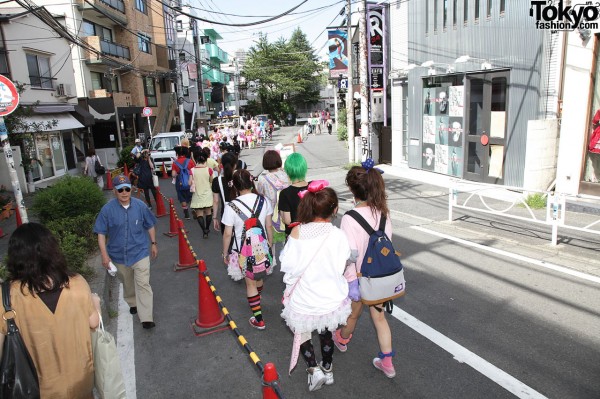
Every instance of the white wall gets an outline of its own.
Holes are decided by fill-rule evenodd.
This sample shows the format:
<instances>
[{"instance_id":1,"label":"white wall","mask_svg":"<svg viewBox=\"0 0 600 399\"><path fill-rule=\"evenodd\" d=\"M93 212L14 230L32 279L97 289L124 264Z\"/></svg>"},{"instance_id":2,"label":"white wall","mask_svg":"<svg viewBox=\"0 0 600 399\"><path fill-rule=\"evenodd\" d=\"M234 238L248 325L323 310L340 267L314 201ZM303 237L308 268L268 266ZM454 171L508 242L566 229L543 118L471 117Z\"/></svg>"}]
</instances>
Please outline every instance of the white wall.
<instances>
[{"instance_id":1,"label":"white wall","mask_svg":"<svg viewBox=\"0 0 600 399\"><path fill-rule=\"evenodd\" d=\"M578 194L579 186L584 159L585 142L588 124L589 102L591 98L590 87L590 75L593 63L593 38L583 45L577 31L568 33L564 74L562 120L560 132L557 174L557 190L563 193L572 194Z\"/></svg>"},{"instance_id":2,"label":"white wall","mask_svg":"<svg viewBox=\"0 0 600 399\"><path fill-rule=\"evenodd\" d=\"M390 71L398 70L408 65L408 2L396 2L389 5L390 15ZM398 79L390 79L391 88L392 144L392 165L398 165L407 163L402 158L402 127L403 123L402 112L402 88Z\"/></svg>"},{"instance_id":3,"label":"white wall","mask_svg":"<svg viewBox=\"0 0 600 399\"><path fill-rule=\"evenodd\" d=\"M26 50L50 57L51 73L54 78L53 83L54 89L38 89L32 88L28 85L20 97L20 103L33 103L38 101L42 103L67 103L67 100L56 98L56 86L61 83L75 88L74 73L71 58L71 49L66 40L57 36L57 34L49 32L50 28L33 15L29 14L25 16L11 20L9 24L3 24L5 38L9 39L6 44L9 56L10 69L13 82L30 83L29 74L26 59ZM76 99L70 99L71 103L76 104Z\"/></svg>"},{"instance_id":4,"label":"white wall","mask_svg":"<svg viewBox=\"0 0 600 399\"><path fill-rule=\"evenodd\" d=\"M523 186L525 190L545 191L554 180L556 176L556 171L558 147L558 119L552 119L550 120L529 120L528 125L526 148L526 154L524 172L524 181Z\"/></svg>"}]
</instances>

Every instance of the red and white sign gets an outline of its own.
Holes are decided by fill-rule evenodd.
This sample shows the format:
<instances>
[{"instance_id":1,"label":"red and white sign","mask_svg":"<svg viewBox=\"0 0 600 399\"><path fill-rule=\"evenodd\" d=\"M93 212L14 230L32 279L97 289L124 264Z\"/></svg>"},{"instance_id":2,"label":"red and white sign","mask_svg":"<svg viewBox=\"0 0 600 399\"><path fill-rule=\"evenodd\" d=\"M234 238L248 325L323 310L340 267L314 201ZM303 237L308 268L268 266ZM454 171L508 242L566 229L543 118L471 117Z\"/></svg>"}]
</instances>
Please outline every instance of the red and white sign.
<instances>
[{"instance_id":1,"label":"red and white sign","mask_svg":"<svg viewBox=\"0 0 600 399\"><path fill-rule=\"evenodd\" d=\"M196 80L198 77L197 69L197 65L194 63L188 63L187 67L189 75L189 78L192 79Z\"/></svg>"},{"instance_id":2,"label":"red and white sign","mask_svg":"<svg viewBox=\"0 0 600 399\"><path fill-rule=\"evenodd\" d=\"M0 74L0 116L2 117L8 115L14 111L17 107L19 103L19 95L17 91L16 87L13 82L4 76Z\"/></svg>"},{"instance_id":3,"label":"red and white sign","mask_svg":"<svg viewBox=\"0 0 600 399\"><path fill-rule=\"evenodd\" d=\"M144 107L142 111L142 113L144 117L148 117L152 116L153 111L152 110L150 107Z\"/></svg>"}]
</instances>

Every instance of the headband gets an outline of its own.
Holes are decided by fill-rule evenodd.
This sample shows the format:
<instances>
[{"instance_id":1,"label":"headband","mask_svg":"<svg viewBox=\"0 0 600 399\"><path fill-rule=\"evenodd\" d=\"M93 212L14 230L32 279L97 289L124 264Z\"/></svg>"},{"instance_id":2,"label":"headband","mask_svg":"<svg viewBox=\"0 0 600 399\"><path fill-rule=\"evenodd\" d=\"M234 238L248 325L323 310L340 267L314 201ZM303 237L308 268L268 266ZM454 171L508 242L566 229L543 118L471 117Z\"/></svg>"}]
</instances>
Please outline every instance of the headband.
<instances>
[{"instance_id":1,"label":"headband","mask_svg":"<svg viewBox=\"0 0 600 399\"><path fill-rule=\"evenodd\" d=\"M307 190L303 190L298 193L298 195L301 199L305 196L307 192L315 193L329 186L329 182L326 180L314 180L308 185Z\"/></svg>"}]
</instances>

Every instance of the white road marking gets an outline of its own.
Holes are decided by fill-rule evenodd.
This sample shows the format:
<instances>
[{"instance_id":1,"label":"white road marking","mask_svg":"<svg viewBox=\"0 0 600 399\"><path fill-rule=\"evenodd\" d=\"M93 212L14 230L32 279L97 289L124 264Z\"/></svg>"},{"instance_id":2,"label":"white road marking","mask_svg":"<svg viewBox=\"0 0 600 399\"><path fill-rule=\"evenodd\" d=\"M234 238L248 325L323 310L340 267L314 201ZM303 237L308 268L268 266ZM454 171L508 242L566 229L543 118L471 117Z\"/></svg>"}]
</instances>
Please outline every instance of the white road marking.
<instances>
[{"instance_id":1,"label":"white road marking","mask_svg":"<svg viewBox=\"0 0 600 399\"><path fill-rule=\"evenodd\" d=\"M415 318L411 315L395 306L391 315L400 321L454 356L454 359L461 363L465 363L519 398L526 398L541 399L546 397L482 358Z\"/></svg>"},{"instance_id":2,"label":"white road marking","mask_svg":"<svg viewBox=\"0 0 600 399\"><path fill-rule=\"evenodd\" d=\"M494 253L510 258L533 264L537 266L549 269L585 280L600 284L600 277L573 270L565 267L517 254L487 246L431 230L418 226L411 226L411 228L422 232L459 243L466 246L470 246L475 248Z\"/></svg>"},{"instance_id":3,"label":"white road marking","mask_svg":"<svg viewBox=\"0 0 600 399\"><path fill-rule=\"evenodd\" d=\"M119 295L117 339L117 349L119 354L121 365L126 391L126 395L128 399L136 399L135 353L133 330L133 317L138 317L129 313L129 307L123 298L123 285L119 284Z\"/></svg>"}]
</instances>

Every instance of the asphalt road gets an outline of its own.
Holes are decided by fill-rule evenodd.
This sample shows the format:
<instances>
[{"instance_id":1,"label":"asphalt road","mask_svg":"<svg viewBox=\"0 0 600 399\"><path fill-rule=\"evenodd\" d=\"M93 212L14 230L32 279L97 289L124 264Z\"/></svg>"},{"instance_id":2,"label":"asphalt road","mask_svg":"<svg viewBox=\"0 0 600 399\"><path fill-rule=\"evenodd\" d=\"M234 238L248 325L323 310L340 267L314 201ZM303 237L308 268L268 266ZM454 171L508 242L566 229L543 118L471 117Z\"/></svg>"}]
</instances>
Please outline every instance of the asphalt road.
<instances>
[{"instance_id":1,"label":"asphalt road","mask_svg":"<svg viewBox=\"0 0 600 399\"><path fill-rule=\"evenodd\" d=\"M243 282L230 281L220 260L221 235L212 231L208 240L203 240L199 226L192 220L185 221L190 241L199 257L204 259L219 294L242 333L263 363L274 362L280 375L280 385L286 398L399 398L512 398L600 398L600 308L599 281L550 269L534 261L539 259L565 266L577 265L594 253L593 239L582 237L590 248L578 249L568 258L542 244L536 247L535 237L528 235L526 240L519 232L533 229L529 226L514 226L497 231L488 219L469 217L451 224L442 221L447 217L447 198L444 190L420 182L397 179L384 175L393 212L394 242L403 254L407 284L407 296L396 302L395 316L388 316L393 335L397 376L390 380L370 364L379 350L368 312L364 312L347 352L334 354L334 384L309 395L302 360L290 377L287 373L293 336L280 318L283 285L278 267L266 282L262 303L267 329L259 332L248 325L249 312ZM153 262L151 280L154 298L156 329L144 330L135 318L129 338L128 326L132 318L125 309L120 310L117 340L124 359L135 364L123 363L137 398L261 398L260 374L232 332L227 330L200 337L193 334L190 324L198 315L198 273L194 270L173 272L173 264L178 260L178 240L161 234L169 230L169 219L159 218L159 258ZM333 136L313 136L295 148L307 158L310 178L326 178L341 196L341 211L351 209L351 197L344 185L346 150ZM263 149L243 150L243 158L254 172L259 172ZM275 131L274 142L289 143L295 132L293 127ZM161 188L167 196L175 196L171 180L161 180ZM515 258L507 255L515 253L528 257Z\"/></svg>"}]
</instances>

